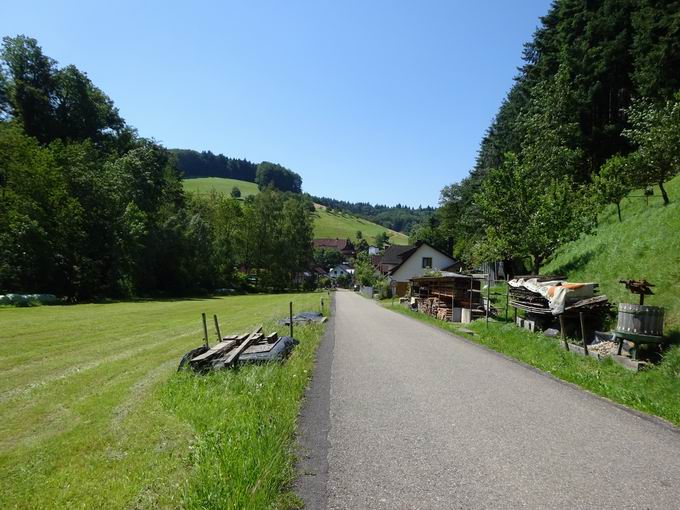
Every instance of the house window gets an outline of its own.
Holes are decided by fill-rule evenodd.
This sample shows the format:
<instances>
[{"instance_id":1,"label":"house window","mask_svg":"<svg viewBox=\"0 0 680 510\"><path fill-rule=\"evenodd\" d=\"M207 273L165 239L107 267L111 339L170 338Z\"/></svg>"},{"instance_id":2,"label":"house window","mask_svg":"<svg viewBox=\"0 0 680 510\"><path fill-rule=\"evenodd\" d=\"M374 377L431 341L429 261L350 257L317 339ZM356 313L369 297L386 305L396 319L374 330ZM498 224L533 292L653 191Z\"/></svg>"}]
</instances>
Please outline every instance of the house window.
<instances>
[{"instance_id":1,"label":"house window","mask_svg":"<svg viewBox=\"0 0 680 510\"><path fill-rule=\"evenodd\" d=\"M422 268L428 268L428 269L432 268L432 258L430 257L423 257L422 260Z\"/></svg>"}]
</instances>

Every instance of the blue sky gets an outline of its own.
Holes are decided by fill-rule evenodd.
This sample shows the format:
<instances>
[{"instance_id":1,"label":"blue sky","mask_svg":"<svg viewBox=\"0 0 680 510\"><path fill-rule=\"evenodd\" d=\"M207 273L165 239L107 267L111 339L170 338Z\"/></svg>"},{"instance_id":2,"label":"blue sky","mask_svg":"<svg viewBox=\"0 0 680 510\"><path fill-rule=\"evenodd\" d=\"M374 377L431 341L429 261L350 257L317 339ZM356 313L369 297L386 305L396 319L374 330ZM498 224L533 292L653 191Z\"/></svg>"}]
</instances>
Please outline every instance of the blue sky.
<instances>
[{"instance_id":1,"label":"blue sky","mask_svg":"<svg viewBox=\"0 0 680 510\"><path fill-rule=\"evenodd\" d=\"M197 2L35 2L29 1L5 3L0 18L0 35L26 34L39 40L44 52L64 65L75 64L114 100L124 118L144 136L153 137L167 146L207 150L257 162L264 160L278 162L302 175L304 191L345 200L389 204L436 205L441 187L464 178L473 164L480 141L520 65L522 44L530 39L540 16L547 12L550 0L405 2L287 1Z\"/></svg>"}]
</instances>

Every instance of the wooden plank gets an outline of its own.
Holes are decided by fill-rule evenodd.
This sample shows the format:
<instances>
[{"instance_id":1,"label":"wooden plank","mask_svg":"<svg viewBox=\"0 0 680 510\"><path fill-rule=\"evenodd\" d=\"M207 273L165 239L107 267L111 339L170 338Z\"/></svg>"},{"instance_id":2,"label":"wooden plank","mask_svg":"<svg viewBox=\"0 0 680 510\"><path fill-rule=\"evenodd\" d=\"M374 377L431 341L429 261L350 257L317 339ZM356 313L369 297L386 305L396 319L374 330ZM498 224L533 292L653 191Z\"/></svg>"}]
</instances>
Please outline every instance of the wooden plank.
<instances>
[{"instance_id":1,"label":"wooden plank","mask_svg":"<svg viewBox=\"0 0 680 510\"><path fill-rule=\"evenodd\" d=\"M199 363L213 358L226 352L237 344L237 340L228 340L219 343L204 353L191 359L191 363Z\"/></svg>"},{"instance_id":2,"label":"wooden plank","mask_svg":"<svg viewBox=\"0 0 680 510\"><path fill-rule=\"evenodd\" d=\"M267 343L271 344L275 343L278 339L278 334L277 332L273 332L268 335L267 335L266 339Z\"/></svg>"},{"instance_id":3,"label":"wooden plank","mask_svg":"<svg viewBox=\"0 0 680 510\"><path fill-rule=\"evenodd\" d=\"M252 333L239 345L230 351L224 361L224 365L227 366L237 361L240 354L248 348L254 341L257 336L262 330L262 326L261 326Z\"/></svg>"},{"instance_id":4,"label":"wooden plank","mask_svg":"<svg viewBox=\"0 0 680 510\"><path fill-rule=\"evenodd\" d=\"M267 352L271 351L274 347L278 341L278 338L275 342L271 343L267 343L252 345L245 350L243 354L253 354Z\"/></svg>"}]
</instances>

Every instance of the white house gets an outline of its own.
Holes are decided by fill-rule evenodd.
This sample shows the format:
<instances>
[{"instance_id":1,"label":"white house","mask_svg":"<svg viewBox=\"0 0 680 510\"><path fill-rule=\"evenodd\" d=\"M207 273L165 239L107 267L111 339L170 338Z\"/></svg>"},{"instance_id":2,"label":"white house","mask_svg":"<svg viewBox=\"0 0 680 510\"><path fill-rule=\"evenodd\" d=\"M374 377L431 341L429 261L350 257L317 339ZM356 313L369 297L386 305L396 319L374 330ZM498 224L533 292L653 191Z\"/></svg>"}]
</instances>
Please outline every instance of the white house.
<instances>
[{"instance_id":1,"label":"white house","mask_svg":"<svg viewBox=\"0 0 680 510\"><path fill-rule=\"evenodd\" d=\"M336 279L343 276L353 277L354 273L354 269L344 264L340 264L332 268L329 272L329 277L332 279Z\"/></svg>"},{"instance_id":2,"label":"white house","mask_svg":"<svg viewBox=\"0 0 680 510\"><path fill-rule=\"evenodd\" d=\"M379 255L380 251L376 246L369 246L368 251L369 256Z\"/></svg>"},{"instance_id":3,"label":"white house","mask_svg":"<svg viewBox=\"0 0 680 510\"><path fill-rule=\"evenodd\" d=\"M441 251L424 242L418 242L413 249L405 252L399 264L389 270L388 276L397 295L402 296L406 293L407 286L410 279L422 276L427 272L432 271L443 271L447 270L456 263L455 259Z\"/></svg>"}]
</instances>

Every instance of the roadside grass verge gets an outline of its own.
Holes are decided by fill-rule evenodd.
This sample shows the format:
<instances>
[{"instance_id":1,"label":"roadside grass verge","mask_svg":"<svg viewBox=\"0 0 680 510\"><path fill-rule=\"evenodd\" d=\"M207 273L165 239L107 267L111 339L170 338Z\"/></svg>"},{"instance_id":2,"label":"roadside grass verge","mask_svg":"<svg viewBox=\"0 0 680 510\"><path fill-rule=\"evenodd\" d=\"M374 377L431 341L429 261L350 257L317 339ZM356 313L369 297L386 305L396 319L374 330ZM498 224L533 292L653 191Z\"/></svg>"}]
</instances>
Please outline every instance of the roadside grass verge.
<instances>
[{"instance_id":1,"label":"roadside grass verge","mask_svg":"<svg viewBox=\"0 0 680 510\"><path fill-rule=\"evenodd\" d=\"M487 328L483 319L464 325L444 322L421 313L409 310L397 304L383 303L386 308L451 332L547 372L558 378L578 385L596 394L632 408L663 418L680 427L680 346L674 346L666 353L662 363L638 373L634 373L618 365L610 359L599 361L592 358L579 356L564 350L556 339L546 337L540 333L534 333L518 328L511 323L490 322ZM472 335L460 330L468 328L476 334Z\"/></svg>"},{"instance_id":2,"label":"roadside grass verge","mask_svg":"<svg viewBox=\"0 0 680 510\"><path fill-rule=\"evenodd\" d=\"M245 366L236 371L221 371L198 376L190 372L177 373L160 392L163 404L183 421L190 424L195 433L191 457L192 477L184 488L183 503L186 508L284 508L299 507L299 502L290 489L295 476L292 440L294 436L301 399L314 363L315 354L323 329L321 325L295 327L295 337L301 342L284 365L273 364Z\"/></svg>"},{"instance_id":3,"label":"roadside grass verge","mask_svg":"<svg viewBox=\"0 0 680 510\"><path fill-rule=\"evenodd\" d=\"M259 508L281 506L291 497L282 494L291 475L293 435L297 408L322 328L296 329L302 342L284 365L245 367L239 372L203 376L175 373L181 355L202 343L201 312L219 315L223 334L248 331L269 320L288 316L288 302L293 300L295 311L319 309L321 293L302 294L252 295L213 298L0 309L0 508L129 508L230 507L234 501L249 501L240 507ZM200 477L210 480L211 465L230 472L216 496L223 496L233 489L235 499L216 500L200 493ZM252 447L238 444L258 435L262 438ZM259 449L270 449L269 456L260 456ZM242 463L241 471L233 468L233 463ZM224 446L217 441L218 434L225 439ZM236 481L248 471L246 481ZM211 327L211 345L216 341Z\"/></svg>"}]
</instances>

